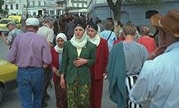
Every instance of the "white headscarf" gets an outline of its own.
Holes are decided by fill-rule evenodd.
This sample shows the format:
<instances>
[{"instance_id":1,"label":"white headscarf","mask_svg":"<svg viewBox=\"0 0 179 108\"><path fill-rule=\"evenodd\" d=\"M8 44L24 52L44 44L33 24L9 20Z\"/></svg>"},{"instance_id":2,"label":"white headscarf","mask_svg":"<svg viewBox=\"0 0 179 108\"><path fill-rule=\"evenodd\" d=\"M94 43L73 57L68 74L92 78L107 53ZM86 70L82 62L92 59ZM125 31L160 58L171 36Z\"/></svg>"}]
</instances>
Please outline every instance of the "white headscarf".
<instances>
[{"instance_id":1,"label":"white headscarf","mask_svg":"<svg viewBox=\"0 0 179 108\"><path fill-rule=\"evenodd\" d=\"M101 39L98 33L97 32L96 36L95 36L92 38L91 39L88 35L87 38L88 40L97 46L100 44L100 39Z\"/></svg>"},{"instance_id":2,"label":"white headscarf","mask_svg":"<svg viewBox=\"0 0 179 108\"><path fill-rule=\"evenodd\" d=\"M76 36L74 34L70 41L72 45L78 48L81 48L85 46L87 42L87 40L86 36L87 38L86 33L84 33L82 37L80 39L76 38Z\"/></svg>"},{"instance_id":3,"label":"white headscarf","mask_svg":"<svg viewBox=\"0 0 179 108\"><path fill-rule=\"evenodd\" d=\"M60 38L61 38L65 41L67 41L66 35L63 33L59 33L56 37L56 41ZM56 52L61 53L62 53L63 49L64 48L60 48L57 44L54 48Z\"/></svg>"}]
</instances>

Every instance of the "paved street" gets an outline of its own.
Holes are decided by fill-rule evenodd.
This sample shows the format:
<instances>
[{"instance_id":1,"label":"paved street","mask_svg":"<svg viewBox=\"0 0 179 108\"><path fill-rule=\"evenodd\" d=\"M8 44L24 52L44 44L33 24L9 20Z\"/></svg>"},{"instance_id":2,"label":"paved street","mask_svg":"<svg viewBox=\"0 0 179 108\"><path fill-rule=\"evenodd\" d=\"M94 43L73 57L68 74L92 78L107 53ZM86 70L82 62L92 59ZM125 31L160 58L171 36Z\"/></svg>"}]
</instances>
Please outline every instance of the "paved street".
<instances>
[{"instance_id":1,"label":"paved street","mask_svg":"<svg viewBox=\"0 0 179 108\"><path fill-rule=\"evenodd\" d=\"M21 108L21 105L18 94L18 89L15 90L11 92L6 93L5 96L3 103L0 106L0 108ZM116 105L109 99L108 88L108 80L104 80L103 96L102 103L102 108L116 108ZM55 98L54 87L52 87L54 86L50 87L49 86L48 91L50 95L51 96L49 101L48 102L48 107L46 108L55 108ZM6 58L7 53L8 49L7 45L5 45L1 37L0 38L0 59Z\"/></svg>"},{"instance_id":2,"label":"paved street","mask_svg":"<svg viewBox=\"0 0 179 108\"><path fill-rule=\"evenodd\" d=\"M14 108L14 105L17 108L21 108L21 102L20 104L18 93L18 89L15 90L11 92L7 93L6 94L3 102L0 106L0 108ZM103 97L102 104L102 108L116 108L116 105L109 99L108 88L108 82L106 79L104 82L105 87L104 85ZM48 92L50 95L51 96L49 101L48 102L48 107L45 108L55 108L55 100L54 87L49 87L48 90Z\"/></svg>"}]
</instances>

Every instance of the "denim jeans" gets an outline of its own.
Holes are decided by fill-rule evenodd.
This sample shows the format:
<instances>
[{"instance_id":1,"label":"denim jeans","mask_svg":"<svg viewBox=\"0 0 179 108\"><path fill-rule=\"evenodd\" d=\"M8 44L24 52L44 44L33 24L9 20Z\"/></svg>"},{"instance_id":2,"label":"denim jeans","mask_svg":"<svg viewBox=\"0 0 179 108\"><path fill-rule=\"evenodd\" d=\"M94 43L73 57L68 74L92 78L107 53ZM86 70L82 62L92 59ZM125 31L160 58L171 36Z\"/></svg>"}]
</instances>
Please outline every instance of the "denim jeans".
<instances>
[{"instance_id":1,"label":"denim jeans","mask_svg":"<svg viewBox=\"0 0 179 108\"><path fill-rule=\"evenodd\" d=\"M44 70L45 69L36 67L20 68L19 66L18 70L17 79L18 86L20 97L22 104L22 108L43 108L41 107L42 99L42 94L44 82Z\"/></svg>"}]
</instances>

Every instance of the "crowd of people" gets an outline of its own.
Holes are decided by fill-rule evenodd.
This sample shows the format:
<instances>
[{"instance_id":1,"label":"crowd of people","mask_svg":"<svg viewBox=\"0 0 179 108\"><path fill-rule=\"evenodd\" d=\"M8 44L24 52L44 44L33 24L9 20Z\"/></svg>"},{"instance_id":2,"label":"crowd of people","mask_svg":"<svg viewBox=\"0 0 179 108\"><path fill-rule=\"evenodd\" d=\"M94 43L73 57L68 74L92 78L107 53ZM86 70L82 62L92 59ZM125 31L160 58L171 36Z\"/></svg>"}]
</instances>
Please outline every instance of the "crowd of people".
<instances>
[{"instance_id":1,"label":"crowd of people","mask_svg":"<svg viewBox=\"0 0 179 108\"><path fill-rule=\"evenodd\" d=\"M11 22L6 25L10 31L8 36L1 34L6 44L10 46L7 58L9 62L16 64L18 68L17 80L22 108L40 108L48 106L46 102L50 97L48 94L47 89L52 79L54 83L57 108L101 108L103 87L104 78L108 77L110 99L117 104L117 108L176 108L179 104L179 99L176 94L179 92L179 85L177 81L179 74L179 67L177 66L179 50L179 10L171 10L165 15L161 15L158 13L152 15L150 19L151 23L155 28L158 34L151 37L150 28L145 26L137 27L133 22L129 21L123 25L119 20L116 24L112 18L106 18L104 25L98 17L96 21L91 20L86 20L85 16L69 15L63 15L56 19L46 17L41 21L36 18L27 18L25 22L25 30L23 31L16 29L15 23Z\"/></svg>"}]
</instances>

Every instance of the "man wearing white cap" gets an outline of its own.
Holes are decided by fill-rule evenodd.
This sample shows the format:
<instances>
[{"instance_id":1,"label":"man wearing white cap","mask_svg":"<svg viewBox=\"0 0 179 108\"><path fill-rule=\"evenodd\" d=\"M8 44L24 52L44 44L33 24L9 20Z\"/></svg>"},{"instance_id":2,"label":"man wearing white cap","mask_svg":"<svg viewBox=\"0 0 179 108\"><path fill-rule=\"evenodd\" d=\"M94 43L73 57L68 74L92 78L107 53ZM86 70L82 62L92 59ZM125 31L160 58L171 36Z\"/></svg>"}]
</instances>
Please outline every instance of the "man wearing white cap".
<instances>
[{"instance_id":1,"label":"man wearing white cap","mask_svg":"<svg viewBox=\"0 0 179 108\"><path fill-rule=\"evenodd\" d=\"M26 21L26 25L25 30L26 28L26 33L17 36L14 41L10 50L8 54L8 61L17 65L18 67L17 81L20 95L20 97L22 104L22 108L43 108L41 107L42 97L42 93L44 82L44 69L42 68L46 68L51 62L52 61L50 49L47 42L44 38L40 36L36 33L38 29L39 21L37 18L28 18Z\"/></svg>"}]
</instances>

